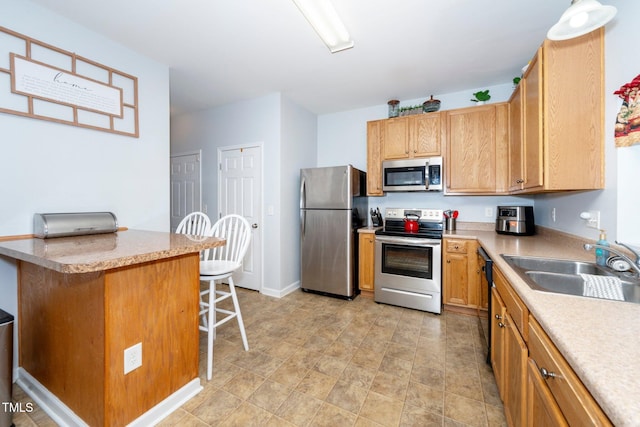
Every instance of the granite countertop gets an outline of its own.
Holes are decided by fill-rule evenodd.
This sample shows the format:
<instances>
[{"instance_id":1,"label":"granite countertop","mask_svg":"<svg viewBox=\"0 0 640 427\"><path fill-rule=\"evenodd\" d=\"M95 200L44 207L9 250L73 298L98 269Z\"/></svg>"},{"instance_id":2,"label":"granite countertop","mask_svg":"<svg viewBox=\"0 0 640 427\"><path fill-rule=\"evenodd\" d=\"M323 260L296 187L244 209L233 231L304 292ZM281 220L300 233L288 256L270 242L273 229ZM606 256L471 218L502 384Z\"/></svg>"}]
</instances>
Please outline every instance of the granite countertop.
<instances>
[{"instance_id":1,"label":"granite countertop","mask_svg":"<svg viewBox=\"0 0 640 427\"><path fill-rule=\"evenodd\" d=\"M63 273L86 273L100 271L173 257L201 251L205 249L225 245L225 239L185 235L173 233L136 230L128 230L115 233L45 239L35 238L0 241L0 255L6 256L38 265Z\"/></svg>"},{"instance_id":2,"label":"granite countertop","mask_svg":"<svg viewBox=\"0 0 640 427\"><path fill-rule=\"evenodd\" d=\"M538 321L615 426L640 426L640 304L542 292L532 290L506 262L500 255L504 254L536 256L589 261L593 263L595 256L593 252L586 252L582 247L584 239L551 230L532 236L499 235L495 231L464 229L445 233L444 237L471 238L477 239L515 289L532 314Z\"/></svg>"}]
</instances>

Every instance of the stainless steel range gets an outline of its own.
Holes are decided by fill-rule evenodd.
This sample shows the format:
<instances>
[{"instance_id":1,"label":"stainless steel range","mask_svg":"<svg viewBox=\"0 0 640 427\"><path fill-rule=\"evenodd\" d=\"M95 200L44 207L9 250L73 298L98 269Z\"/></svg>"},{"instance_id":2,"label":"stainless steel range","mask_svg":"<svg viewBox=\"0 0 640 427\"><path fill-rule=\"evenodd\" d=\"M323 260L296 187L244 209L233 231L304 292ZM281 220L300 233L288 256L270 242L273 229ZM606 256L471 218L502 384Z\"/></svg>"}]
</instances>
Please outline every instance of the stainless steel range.
<instances>
[{"instance_id":1,"label":"stainless steel range","mask_svg":"<svg viewBox=\"0 0 640 427\"><path fill-rule=\"evenodd\" d=\"M443 221L443 211L434 209L416 209L386 208L383 229L376 232L375 255L375 301L415 309L441 314L442 299L441 294L441 272ZM416 230L415 224L406 224L413 221L418 223L417 230L410 232L404 230Z\"/></svg>"}]
</instances>

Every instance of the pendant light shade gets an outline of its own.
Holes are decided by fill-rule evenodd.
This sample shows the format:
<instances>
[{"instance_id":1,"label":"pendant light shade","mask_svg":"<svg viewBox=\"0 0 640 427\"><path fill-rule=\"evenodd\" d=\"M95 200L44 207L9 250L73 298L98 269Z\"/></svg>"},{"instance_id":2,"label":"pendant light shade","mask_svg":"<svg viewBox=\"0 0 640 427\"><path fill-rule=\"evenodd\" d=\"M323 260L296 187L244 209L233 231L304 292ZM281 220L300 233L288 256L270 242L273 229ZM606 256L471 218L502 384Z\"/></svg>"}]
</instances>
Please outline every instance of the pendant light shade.
<instances>
[{"instance_id":1,"label":"pendant light shade","mask_svg":"<svg viewBox=\"0 0 640 427\"><path fill-rule=\"evenodd\" d=\"M615 7L607 5L603 5L596 0L573 0L571 5L563 14L558 22L547 32L547 38L551 40L565 40L581 36L603 26L613 18L618 11Z\"/></svg>"}]
</instances>

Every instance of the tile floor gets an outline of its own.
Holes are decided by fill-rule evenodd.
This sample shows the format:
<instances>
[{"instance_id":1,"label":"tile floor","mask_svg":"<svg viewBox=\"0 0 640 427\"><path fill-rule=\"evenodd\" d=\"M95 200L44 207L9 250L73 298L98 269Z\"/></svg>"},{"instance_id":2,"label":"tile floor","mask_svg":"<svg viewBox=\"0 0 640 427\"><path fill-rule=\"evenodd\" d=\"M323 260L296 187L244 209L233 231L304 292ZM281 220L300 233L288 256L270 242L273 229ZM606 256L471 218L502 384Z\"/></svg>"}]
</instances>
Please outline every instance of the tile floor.
<instances>
[{"instance_id":1,"label":"tile floor","mask_svg":"<svg viewBox=\"0 0 640 427\"><path fill-rule=\"evenodd\" d=\"M206 382L206 337L202 333L200 373L204 390L163 421L159 426L355 426L493 426L506 425L493 374L484 359L485 340L478 318L446 312L438 315L376 303L369 298L359 296L353 302L296 291L280 300L242 289L239 294L250 347L250 352L244 352L235 320L220 327L214 349L214 374L211 381ZM15 426L56 426L38 407L31 413L21 413L14 417ZM14 386L15 401L26 402L31 401L18 386Z\"/></svg>"}]
</instances>

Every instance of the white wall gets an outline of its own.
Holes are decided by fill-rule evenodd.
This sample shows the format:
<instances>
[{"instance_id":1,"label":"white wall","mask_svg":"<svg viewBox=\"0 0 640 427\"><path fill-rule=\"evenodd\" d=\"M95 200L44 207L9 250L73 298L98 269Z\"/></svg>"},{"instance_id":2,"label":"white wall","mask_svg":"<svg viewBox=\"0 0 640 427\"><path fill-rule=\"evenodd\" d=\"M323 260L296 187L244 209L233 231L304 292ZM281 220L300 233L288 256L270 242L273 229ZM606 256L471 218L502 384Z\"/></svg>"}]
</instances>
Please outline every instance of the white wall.
<instances>
[{"instance_id":1,"label":"white wall","mask_svg":"<svg viewBox=\"0 0 640 427\"><path fill-rule=\"evenodd\" d=\"M202 149L202 182L203 204L206 204L210 215L217 213L217 148L223 146L238 146L263 143L263 219L262 223L263 241L263 293L279 296L295 286L299 279L298 205L298 180L300 167L314 166L316 159L316 120L314 115L285 99L279 94L272 94L259 98L217 108L179 116L172 119L171 141L171 152L175 154ZM273 208L274 215L267 215L269 207Z\"/></svg>"},{"instance_id":2,"label":"white wall","mask_svg":"<svg viewBox=\"0 0 640 427\"><path fill-rule=\"evenodd\" d=\"M638 192L637 184L640 180L640 146L621 148L615 148L614 137L614 125L622 100L614 92L637 76L640 71L640 56L630 43L637 31L637 23L640 16L640 3L620 0L607 0L607 4L615 6L619 11L613 21L605 27L605 152L606 170L604 190L567 194L560 194L537 196L535 203L538 223L573 234L594 239L598 239L598 231L587 227L579 217L579 213L586 210L601 210L601 228L606 230L610 241L618 240L640 246L640 224L638 220ZM552 223L550 211L556 207L556 222Z\"/></svg>"},{"instance_id":3,"label":"white wall","mask_svg":"<svg viewBox=\"0 0 640 427\"><path fill-rule=\"evenodd\" d=\"M25 0L0 0L0 25L28 36L138 77L140 116L140 138L134 138L7 114L0 113L2 168L0 172L3 184L0 190L0 235L33 234L33 214L39 212L84 211L113 211L118 218L120 225L132 228L165 231L169 230L169 73L167 67L140 56L130 50ZM0 257L0 308L17 315L16 284L17 273L14 260ZM6 94L9 88L1 88L0 95ZM17 335L14 353L17 354Z\"/></svg>"},{"instance_id":4,"label":"white wall","mask_svg":"<svg viewBox=\"0 0 640 427\"><path fill-rule=\"evenodd\" d=\"M300 168L316 167L317 161L316 147L317 133L317 116L303 108L283 97L282 102L282 112L281 179L281 198L282 204L280 224L281 236L280 258L281 270L281 282L285 288L290 289L299 286L300 274L300 229L299 225L300 217Z\"/></svg>"},{"instance_id":5,"label":"white wall","mask_svg":"<svg viewBox=\"0 0 640 427\"><path fill-rule=\"evenodd\" d=\"M350 163L360 169L366 171L366 121L388 118L388 107L386 103L375 106L319 116L318 121L318 166L327 166ZM460 211L459 221L493 223L495 219L495 206L500 205L533 205L532 197L498 196L445 196L441 193L389 193L381 197L369 197L368 202L370 207L379 207L382 212L387 207L403 207L445 209L454 209ZM441 110L448 110L476 105L470 101L474 92L484 88L446 94L434 95L434 98L441 100ZM489 87L491 96L490 103L508 101L514 86L509 83L501 85ZM420 105L430 96L423 98L399 101L401 106ZM491 214L485 215L487 208L491 210Z\"/></svg>"}]
</instances>

